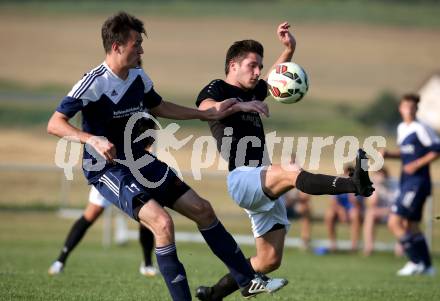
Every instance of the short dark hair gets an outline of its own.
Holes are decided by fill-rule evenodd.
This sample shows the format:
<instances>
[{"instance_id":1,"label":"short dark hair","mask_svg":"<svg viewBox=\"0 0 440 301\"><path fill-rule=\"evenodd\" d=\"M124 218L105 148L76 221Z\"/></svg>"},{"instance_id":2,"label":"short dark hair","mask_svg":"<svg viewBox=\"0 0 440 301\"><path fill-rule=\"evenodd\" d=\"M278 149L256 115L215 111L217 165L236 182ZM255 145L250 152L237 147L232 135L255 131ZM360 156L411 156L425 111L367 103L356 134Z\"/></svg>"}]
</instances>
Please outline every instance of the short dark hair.
<instances>
[{"instance_id":1,"label":"short dark hair","mask_svg":"<svg viewBox=\"0 0 440 301\"><path fill-rule=\"evenodd\" d=\"M263 57L264 51L262 44L257 41L253 40L244 40L240 41L237 41L232 44L228 50L226 55L225 68L225 74L227 75L229 72L229 65L232 59L236 61L240 62L246 57L248 53L255 53Z\"/></svg>"},{"instance_id":2,"label":"short dark hair","mask_svg":"<svg viewBox=\"0 0 440 301\"><path fill-rule=\"evenodd\" d=\"M408 94L404 94L401 98L401 101L399 102L406 101L407 101L415 103L416 105L418 104L420 100L420 96L418 94L412 93L406 93Z\"/></svg>"},{"instance_id":3,"label":"short dark hair","mask_svg":"<svg viewBox=\"0 0 440 301\"><path fill-rule=\"evenodd\" d=\"M104 48L106 53L109 53L111 50L112 44L116 42L116 43L125 44L129 38L130 30L134 30L140 33L146 34L143 22L135 17L125 12L120 12L108 18L104 23L101 30L101 34Z\"/></svg>"}]
</instances>

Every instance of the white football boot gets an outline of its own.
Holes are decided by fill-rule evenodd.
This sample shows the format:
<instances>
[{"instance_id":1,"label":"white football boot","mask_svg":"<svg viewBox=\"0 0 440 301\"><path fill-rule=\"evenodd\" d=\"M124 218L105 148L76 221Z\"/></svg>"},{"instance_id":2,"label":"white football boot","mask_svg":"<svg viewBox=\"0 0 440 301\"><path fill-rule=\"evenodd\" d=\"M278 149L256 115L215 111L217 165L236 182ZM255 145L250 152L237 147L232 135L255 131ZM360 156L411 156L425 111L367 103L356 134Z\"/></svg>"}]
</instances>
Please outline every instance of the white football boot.
<instances>
[{"instance_id":1,"label":"white football boot","mask_svg":"<svg viewBox=\"0 0 440 301\"><path fill-rule=\"evenodd\" d=\"M159 271L156 267L149 265L151 266L145 266L143 262L142 262L139 268L139 271L141 275L149 277L153 277L161 273Z\"/></svg>"},{"instance_id":2,"label":"white football boot","mask_svg":"<svg viewBox=\"0 0 440 301\"><path fill-rule=\"evenodd\" d=\"M273 293L277 291L287 285L288 283L287 279L279 278L270 278L265 275L261 274L257 274L246 287L242 288L241 293L243 297L247 299L255 296L262 293Z\"/></svg>"},{"instance_id":3,"label":"white football boot","mask_svg":"<svg viewBox=\"0 0 440 301\"><path fill-rule=\"evenodd\" d=\"M400 276L407 276L418 275L422 273L425 269L423 263L414 263L410 261L406 263L404 267L397 272L397 275Z\"/></svg>"},{"instance_id":4,"label":"white football boot","mask_svg":"<svg viewBox=\"0 0 440 301\"><path fill-rule=\"evenodd\" d=\"M50 267L48 271L48 274L52 276L58 275L63 272L64 266L64 264L63 263L59 261L55 261Z\"/></svg>"}]
</instances>

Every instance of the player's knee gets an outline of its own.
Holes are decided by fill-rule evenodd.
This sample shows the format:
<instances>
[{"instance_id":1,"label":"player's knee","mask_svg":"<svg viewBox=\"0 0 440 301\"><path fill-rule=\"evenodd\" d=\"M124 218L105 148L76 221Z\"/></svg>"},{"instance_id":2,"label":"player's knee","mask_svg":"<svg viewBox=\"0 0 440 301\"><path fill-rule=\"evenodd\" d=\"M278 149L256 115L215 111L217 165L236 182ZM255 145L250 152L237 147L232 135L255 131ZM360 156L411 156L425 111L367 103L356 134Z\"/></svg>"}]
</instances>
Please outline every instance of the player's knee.
<instances>
[{"instance_id":1,"label":"player's knee","mask_svg":"<svg viewBox=\"0 0 440 301\"><path fill-rule=\"evenodd\" d=\"M389 217L387 224L388 227L391 232L396 232L401 227L399 219L393 215Z\"/></svg>"},{"instance_id":2,"label":"player's knee","mask_svg":"<svg viewBox=\"0 0 440 301\"><path fill-rule=\"evenodd\" d=\"M104 210L104 208L100 206L92 204L89 204L84 212L83 216L87 221L92 223L101 215Z\"/></svg>"},{"instance_id":3,"label":"player's knee","mask_svg":"<svg viewBox=\"0 0 440 301\"><path fill-rule=\"evenodd\" d=\"M166 214L160 214L151 222L153 223L150 222L152 228L156 236L157 235L163 237L168 237L171 239L173 235L174 229L174 225L172 220L170 216Z\"/></svg>"},{"instance_id":4,"label":"player's knee","mask_svg":"<svg viewBox=\"0 0 440 301\"><path fill-rule=\"evenodd\" d=\"M199 218L199 220L208 221L212 221L216 219L216 216L214 211L210 203L204 199L200 198L198 202L197 206L194 207L194 212Z\"/></svg>"}]
</instances>

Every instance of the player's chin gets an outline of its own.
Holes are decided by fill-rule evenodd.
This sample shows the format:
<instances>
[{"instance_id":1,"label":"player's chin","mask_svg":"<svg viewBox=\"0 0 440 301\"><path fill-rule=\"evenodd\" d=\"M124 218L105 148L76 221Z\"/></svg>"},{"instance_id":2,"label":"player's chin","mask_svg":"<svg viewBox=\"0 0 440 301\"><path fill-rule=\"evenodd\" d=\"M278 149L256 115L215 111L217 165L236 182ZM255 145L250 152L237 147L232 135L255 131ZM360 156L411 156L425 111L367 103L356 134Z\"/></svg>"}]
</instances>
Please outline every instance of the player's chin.
<instances>
[{"instance_id":1,"label":"player's chin","mask_svg":"<svg viewBox=\"0 0 440 301\"><path fill-rule=\"evenodd\" d=\"M254 89L256 86L258 82L258 80L252 80L248 82L246 86L247 89Z\"/></svg>"}]
</instances>

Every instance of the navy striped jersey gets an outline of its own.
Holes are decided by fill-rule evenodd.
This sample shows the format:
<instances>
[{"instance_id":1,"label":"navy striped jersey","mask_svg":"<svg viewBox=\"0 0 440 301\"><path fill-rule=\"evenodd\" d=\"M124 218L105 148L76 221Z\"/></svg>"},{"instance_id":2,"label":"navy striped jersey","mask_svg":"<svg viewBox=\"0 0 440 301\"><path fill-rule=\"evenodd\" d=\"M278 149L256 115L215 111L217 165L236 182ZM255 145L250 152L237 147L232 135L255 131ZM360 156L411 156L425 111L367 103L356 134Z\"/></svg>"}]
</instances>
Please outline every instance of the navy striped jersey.
<instances>
[{"instance_id":1,"label":"navy striped jersey","mask_svg":"<svg viewBox=\"0 0 440 301\"><path fill-rule=\"evenodd\" d=\"M56 110L70 118L74 116L77 112L81 111L82 115L82 130L96 136L104 136L115 145L118 159L125 159L124 146L124 134L125 126L129 118L134 114L139 112L143 112L160 104L162 100L161 96L154 91L152 81L141 68L130 69L128 76L124 81L111 71L108 65L104 62L96 68L87 73L79 82L75 84L67 96L63 98ZM85 163L95 165L97 161L97 153L93 154L85 148L83 156L83 167L85 175L89 182L92 183L110 166L106 163L102 168L86 168ZM134 159L141 157L145 152L143 148L143 143L131 145ZM133 134L130 141L136 138ZM90 169L100 169L91 171Z\"/></svg>"},{"instance_id":2,"label":"navy striped jersey","mask_svg":"<svg viewBox=\"0 0 440 301\"><path fill-rule=\"evenodd\" d=\"M400 154L403 165L407 164L422 157L431 151L440 152L440 139L430 127L416 120L408 124L404 123L405 122L400 123L397 129L397 142L400 148ZM429 165L424 166L411 175L406 173L402 169L400 183L402 184L426 184L430 188L430 181Z\"/></svg>"}]
</instances>

